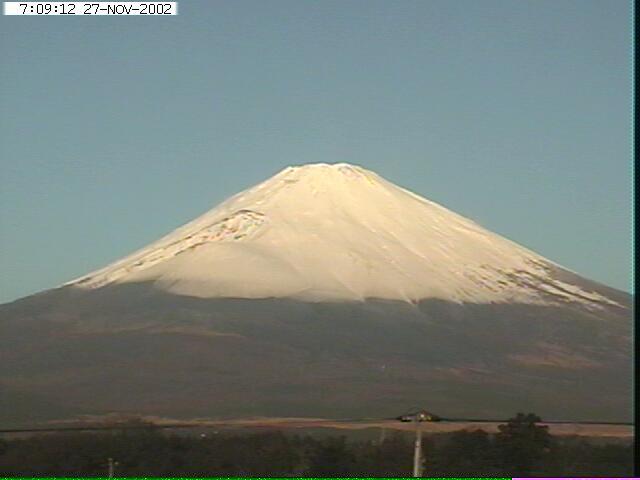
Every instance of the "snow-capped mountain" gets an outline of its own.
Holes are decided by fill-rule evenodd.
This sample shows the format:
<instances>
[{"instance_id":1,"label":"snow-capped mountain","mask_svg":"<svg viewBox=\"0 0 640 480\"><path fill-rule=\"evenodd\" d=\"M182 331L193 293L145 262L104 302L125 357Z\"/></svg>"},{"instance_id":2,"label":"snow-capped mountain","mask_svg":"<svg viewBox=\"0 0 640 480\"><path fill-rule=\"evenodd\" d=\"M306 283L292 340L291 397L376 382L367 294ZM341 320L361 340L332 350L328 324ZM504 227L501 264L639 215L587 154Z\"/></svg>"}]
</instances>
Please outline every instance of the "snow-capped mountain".
<instances>
[{"instance_id":1,"label":"snow-capped mountain","mask_svg":"<svg viewBox=\"0 0 640 480\"><path fill-rule=\"evenodd\" d=\"M310 301L359 300L374 298L414 302L429 298L475 303L508 302L547 304L562 302L577 302L592 308L618 303L602 295L560 280L553 275L554 263L495 234L431 201L398 187L366 169L348 164L314 164L287 168L268 180L242 192L158 241L113 264L70 283L80 288L95 288L114 283L149 282L168 292L206 298L292 298Z\"/></svg>"},{"instance_id":2,"label":"snow-capped mountain","mask_svg":"<svg viewBox=\"0 0 640 480\"><path fill-rule=\"evenodd\" d=\"M518 411L533 411L544 419L625 421L631 418L631 295L590 281L430 201L401 188L360 167L344 164L289 167L270 179L235 196L163 238L121 260L62 286L0 306L0 420L5 425L30 425L40 420L116 412L186 418L259 415L270 416L394 416L416 406L447 416L507 418Z\"/></svg>"}]
</instances>

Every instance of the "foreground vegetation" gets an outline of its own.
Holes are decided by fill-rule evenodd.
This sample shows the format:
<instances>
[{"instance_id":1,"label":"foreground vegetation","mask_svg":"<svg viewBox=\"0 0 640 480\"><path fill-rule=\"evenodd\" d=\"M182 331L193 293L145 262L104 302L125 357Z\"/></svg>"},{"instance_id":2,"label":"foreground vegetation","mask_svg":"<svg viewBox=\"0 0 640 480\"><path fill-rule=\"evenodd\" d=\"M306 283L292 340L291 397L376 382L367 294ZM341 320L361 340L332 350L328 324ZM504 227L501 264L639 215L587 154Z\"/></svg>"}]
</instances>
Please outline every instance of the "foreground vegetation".
<instances>
[{"instance_id":1,"label":"foreground vegetation","mask_svg":"<svg viewBox=\"0 0 640 480\"><path fill-rule=\"evenodd\" d=\"M276 432L245 434L176 435L156 430L120 430L107 433L58 433L19 439L0 439L0 476L106 476L109 458L114 459L115 476L410 476L413 452L413 436L406 433L396 433L381 441L348 440L344 435L319 437L292 435ZM501 427L499 433L491 435L481 430L456 432L448 435L428 436L423 440L426 476L632 476L632 445L599 445L585 439L552 437L544 427L536 425L537 417L520 415Z\"/></svg>"}]
</instances>

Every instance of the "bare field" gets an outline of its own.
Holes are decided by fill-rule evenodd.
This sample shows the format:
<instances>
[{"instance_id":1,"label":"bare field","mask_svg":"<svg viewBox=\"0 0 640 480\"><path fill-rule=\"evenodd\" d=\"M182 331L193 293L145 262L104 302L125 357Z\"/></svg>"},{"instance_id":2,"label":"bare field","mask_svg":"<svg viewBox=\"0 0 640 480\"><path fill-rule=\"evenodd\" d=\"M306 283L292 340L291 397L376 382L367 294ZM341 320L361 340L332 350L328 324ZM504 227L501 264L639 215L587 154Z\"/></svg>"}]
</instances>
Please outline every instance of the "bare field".
<instances>
[{"instance_id":1,"label":"bare field","mask_svg":"<svg viewBox=\"0 0 640 480\"><path fill-rule=\"evenodd\" d=\"M218 428L225 430L296 430L319 429L354 431L370 429L383 429L393 431L415 431L415 424L391 419L368 419L348 420L313 418L260 417L229 419L206 419L180 420L151 416L134 418L141 425L152 425L165 430L198 429ZM541 421L541 425L547 425L551 434L561 436L609 437L623 439L633 439L633 427L629 425L589 424L546 424ZM131 420L126 417L106 415L108 416L84 416L61 422L50 422L46 424L56 428L94 428L99 429L122 426L126 428L132 425ZM424 422L420 424L424 433L444 433L462 430L472 430L481 429L491 433L498 432L498 425L506 422L443 422Z\"/></svg>"},{"instance_id":2,"label":"bare field","mask_svg":"<svg viewBox=\"0 0 640 480\"><path fill-rule=\"evenodd\" d=\"M400 422L395 420L347 421L339 421L327 419L281 418L262 418L260 419L243 419L219 421L207 421L201 423L204 425L247 428L253 427L258 428L262 427L284 429L325 428L343 430L356 430L372 428L382 428L391 430L408 431L415 431L415 424L408 422ZM603 437L633 437L633 430L631 426L620 425L548 424L550 433L554 435L577 435ZM481 422L468 422L461 423L455 422L426 422L421 424L423 431L427 433L445 433L464 429L469 430L482 429L489 432L497 432L500 422L493 423Z\"/></svg>"}]
</instances>

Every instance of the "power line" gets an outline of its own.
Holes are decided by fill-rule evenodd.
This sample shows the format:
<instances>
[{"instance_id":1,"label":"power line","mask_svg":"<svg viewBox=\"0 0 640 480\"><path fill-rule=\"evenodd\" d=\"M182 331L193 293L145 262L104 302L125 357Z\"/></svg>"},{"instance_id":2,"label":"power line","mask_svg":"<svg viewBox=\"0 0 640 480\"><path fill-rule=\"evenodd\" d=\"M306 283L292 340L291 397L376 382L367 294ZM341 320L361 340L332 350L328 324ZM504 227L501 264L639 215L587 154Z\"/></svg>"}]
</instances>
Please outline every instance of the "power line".
<instances>
[{"instance_id":1,"label":"power line","mask_svg":"<svg viewBox=\"0 0 640 480\"><path fill-rule=\"evenodd\" d=\"M244 427L251 426L246 423L239 424L235 421L226 421L222 420L209 423L198 424L190 423L145 424L133 425L129 424L70 426L48 427L31 427L4 429L0 429L0 433L36 433L59 432L103 431L120 430L181 429L213 428L223 426L232 426L236 425ZM369 422L374 423L394 421L398 421L399 417L391 418L359 418L337 419L289 419L272 424L273 428L284 426L288 423L321 424L350 423L362 423ZM418 420L419 422L438 423L507 423L511 419L465 418L441 417L436 419L428 420ZM632 422L619 422L587 420L587 421L553 420L548 421L542 420L535 423L545 424L598 425L609 426L633 426Z\"/></svg>"},{"instance_id":2,"label":"power line","mask_svg":"<svg viewBox=\"0 0 640 480\"><path fill-rule=\"evenodd\" d=\"M167 424L131 425L121 424L123 425L95 426L84 426L42 427L19 428L9 429L0 429L0 433L43 433L47 432L98 431L121 430L170 429L193 428L201 428L212 427L215 425L178 424Z\"/></svg>"},{"instance_id":3,"label":"power line","mask_svg":"<svg viewBox=\"0 0 640 480\"><path fill-rule=\"evenodd\" d=\"M541 424L565 424L588 425L609 425L630 426L634 423L628 422L593 421L581 421L559 420L548 420L550 421L541 420L538 422L534 422ZM510 420L498 419L488 419L466 418L442 418L440 422L457 423L508 423Z\"/></svg>"}]
</instances>

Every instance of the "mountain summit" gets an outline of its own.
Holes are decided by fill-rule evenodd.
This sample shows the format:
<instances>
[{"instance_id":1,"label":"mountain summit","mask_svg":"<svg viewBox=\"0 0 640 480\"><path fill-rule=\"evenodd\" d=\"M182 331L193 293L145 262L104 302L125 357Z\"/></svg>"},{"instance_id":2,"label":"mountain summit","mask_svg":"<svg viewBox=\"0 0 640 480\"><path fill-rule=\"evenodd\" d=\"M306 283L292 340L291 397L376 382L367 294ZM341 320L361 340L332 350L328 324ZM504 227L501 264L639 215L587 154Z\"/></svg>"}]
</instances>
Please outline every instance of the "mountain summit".
<instances>
[{"instance_id":1,"label":"mountain summit","mask_svg":"<svg viewBox=\"0 0 640 480\"><path fill-rule=\"evenodd\" d=\"M558 265L514 243L488 231L471 221L400 187L361 167L341 163L288 167L273 177L234 196L188 224L129 256L68 284L89 289L120 283L152 282L158 288L174 293L205 298L291 298L309 301L360 300L371 298L415 302L430 298L473 303L510 302L541 304L576 302L591 308L619 304L603 295L563 281L554 272Z\"/></svg>"},{"instance_id":2,"label":"mountain summit","mask_svg":"<svg viewBox=\"0 0 640 480\"><path fill-rule=\"evenodd\" d=\"M1 306L0 419L4 425L31 425L37 421L116 412L188 419L253 416L364 417L389 418L418 405L442 416L506 418L518 411L534 411L544 419L627 421L631 416L631 296L582 277L360 167L344 164L289 167L271 178L235 196L154 243L113 264L60 287Z\"/></svg>"}]
</instances>

